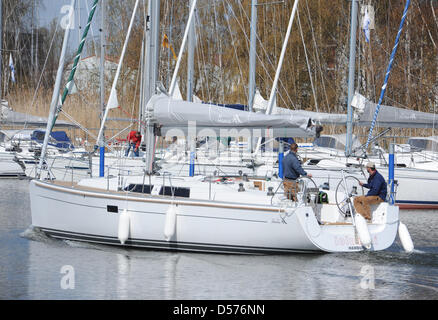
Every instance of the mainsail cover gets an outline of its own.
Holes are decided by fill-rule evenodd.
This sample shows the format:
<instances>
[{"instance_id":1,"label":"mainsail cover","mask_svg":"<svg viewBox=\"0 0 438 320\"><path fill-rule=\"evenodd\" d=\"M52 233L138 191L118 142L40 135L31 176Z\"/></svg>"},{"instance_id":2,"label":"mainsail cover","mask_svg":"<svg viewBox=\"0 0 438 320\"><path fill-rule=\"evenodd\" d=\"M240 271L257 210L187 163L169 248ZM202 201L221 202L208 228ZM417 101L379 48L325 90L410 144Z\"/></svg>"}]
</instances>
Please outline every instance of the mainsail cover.
<instances>
[{"instance_id":1,"label":"mainsail cover","mask_svg":"<svg viewBox=\"0 0 438 320\"><path fill-rule=\"evenodd\" d=\"M150 108L154 110L153 115L154 121L161 126L161 134L166 136L166 132L170 130L180 130L186 134L194 124L198 136L201 130L213 132L217 135L222 135L223 130L230 130L235 129L240 132L246 129L259 129L261 136L270 135L278 137L311 137L315 135L314 127L310 118L306 117L291 115L268 115L264 114L225 108L212 104L208 104L176 100L171 98L164 94L160 94L152 97L148 103Z\"/></svg>"},{"instance_id":2,"label":"mainsail cover","mask_svg":"<svg viewBox=\"0 0 438 320\"><path fill-rule=\"evenodd\" d=\"M0 109L1 107L0 118L0 124L4 125L25 126L23 125L32 126L42 126L47 124L48 119L44 117L41 117L19 112L12 111L12 109L8 106L8 102L2 99ZM55 125L57 127L76 127L76 125L67 121L58 120Z\"/></svg>"},{"instance_id":3,"label":"mainsail cover","mask_svg":"<svg viewBox=\"0 0 438 320\"><path fill-rule=\"evenodd\" d=\"M328 113L318 112L303 110L295 110L278 107L275 102L271 114L279 114L291 116L305 117L310 118L314 121L321 124L338 125L345 125L347 118L347 114ZM257 89L254 99L254 109L259 110L266 110L268 102L260 93Z\"/></svg>"},{"instance_id":4,"label":"mainsail cover","mask_svg":"<svg viewBox=\"0 0 438 320\"><path fill-rule=\"evenodd\" d=\"M438 126L438 117L436 114L417 111L384 105L382 105L377 118L376 125L383 127L414 128L433 128ZM369 127L372 123L376 108L378 105L370 101L360 94L356 92L351 105L356 108L356 113L359 117L357 123L360 126L364 126Z\"/></svg>"},{"instance_id":5,"label":"mainsail cover","mask_svg":"<svg viewBox=\"0 0 438 320\"><path fill-rule=\"evenodd\" d=\"M277 106L276 111L276 115L285 115L303 117L308 117L317 123L333 125L345 125L347 120L347 114L327 113L318 112L303 110L294 110L278 107Z\"/></svg>"}]
</instances>

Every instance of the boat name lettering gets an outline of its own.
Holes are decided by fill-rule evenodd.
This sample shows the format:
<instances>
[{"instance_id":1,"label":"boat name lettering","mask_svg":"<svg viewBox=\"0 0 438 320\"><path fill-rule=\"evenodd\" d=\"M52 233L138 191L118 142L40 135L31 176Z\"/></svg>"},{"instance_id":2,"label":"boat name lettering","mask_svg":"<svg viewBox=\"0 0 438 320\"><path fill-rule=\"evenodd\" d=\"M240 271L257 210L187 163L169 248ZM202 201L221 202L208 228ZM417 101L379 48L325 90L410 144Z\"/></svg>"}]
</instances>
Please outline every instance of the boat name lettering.
<instances>
[{"instance_id":1,"label":"boat name lettering","mask_svg":"<svg viewBox=\"0 0 438 320\"><path fill-rule=\"evenodd\" d=\"M336 246L354 246L358 244L360 244L354 237L348 236L344 235L346 236L336 236L334 237L334 241Z\"/></svg>"}]
</instances>

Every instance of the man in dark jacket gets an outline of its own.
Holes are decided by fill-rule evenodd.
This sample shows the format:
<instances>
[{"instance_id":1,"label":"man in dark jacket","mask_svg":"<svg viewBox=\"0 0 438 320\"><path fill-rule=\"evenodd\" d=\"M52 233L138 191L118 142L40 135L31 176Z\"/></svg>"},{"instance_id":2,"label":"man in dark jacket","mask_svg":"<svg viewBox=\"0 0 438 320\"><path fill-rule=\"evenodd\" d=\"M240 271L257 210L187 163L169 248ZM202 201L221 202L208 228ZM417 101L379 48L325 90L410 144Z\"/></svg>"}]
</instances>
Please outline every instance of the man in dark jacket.
<instances>
[{"instance_id":1,"label":"man in dark jacket","mask_svg":"<svg viewBox=\"0 0 438 320\"><path fill-rule=\"evenodd\" d=\"M291 200L296 201L296 194L298 191L298 184L296 180L301 176L306 176L310 178L313 176L307 173L303 169L300 161L297 156L297 152L298 146L295 142L290 145L290 151L283 159L283 182L285 195Z\"/></svg>"},{"instance_id":2,"label":"man in dark jacket","mask_svg":"<svg viewBox=\"0 0 438 320\"><path fill-rule=\"evenodd\" d=\"M375 163L369 162L366 166L367 171L370 175L366 184L361 182L359 184L364 187L370 189L366 196L359 196L354 199L354 205L357 213L361 214L366 220L371 220L370 205L378 204L385 201L387 193L387 185L383 176L375 169Z\"/></svg>"}]
</instances>

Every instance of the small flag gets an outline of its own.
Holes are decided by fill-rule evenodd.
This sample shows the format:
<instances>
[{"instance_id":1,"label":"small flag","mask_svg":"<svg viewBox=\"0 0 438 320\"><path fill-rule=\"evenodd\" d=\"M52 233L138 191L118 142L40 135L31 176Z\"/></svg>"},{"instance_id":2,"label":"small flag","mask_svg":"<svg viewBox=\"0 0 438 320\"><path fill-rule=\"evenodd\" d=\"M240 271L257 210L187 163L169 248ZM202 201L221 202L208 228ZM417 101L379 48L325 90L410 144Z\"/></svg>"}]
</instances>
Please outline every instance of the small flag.
<instances>
[{"instance_id":1,"label":"small flag","mask_svg":"<svg viewBox=\"0 0 438 320\"><path fill-rule=\"evenodd\" d=\"M363 25L362 27L364 31L365 36L365 40L368 44L369 43L370 37L370 24L371 22L370 17L368 12L368 8L365 8L365 12L363 20Z\"/></svg>"},{"instance_id":2,"label":"small flag","mask_svg":"<svg viewBox=\"0 0 438 320\"><path fill-rule=\"evenodd\" d=\"M168 48L172 51L174 59L177 60L177 57L172 46L169 42L169 40L166 34L164 34L163 40L162 42L162 46L166 48Z\"/></svg>"},{"instance_id":3,"label":"small flag","mask_svg":"<svg viewBox=\"0 0 438 320\"><path fill-rule=\"evenodd\" d=\"M12 57L12 54L10 54L9 62L9 66L11 70L11 79L14 84L16 82L15 75L15 70Z\"/></svg>"},{"instance_id":4,"label":"small flag","mask_svg":"<svg viewBox=\"0 0 438 320\"><path fill-rule=\"evenodd\" d=\"M118 100L117 97L117 93L115 89L111 89L110 95L108 103L107 108L110 109L118 108L119 106Z\"/></svg>"}]
</instances>

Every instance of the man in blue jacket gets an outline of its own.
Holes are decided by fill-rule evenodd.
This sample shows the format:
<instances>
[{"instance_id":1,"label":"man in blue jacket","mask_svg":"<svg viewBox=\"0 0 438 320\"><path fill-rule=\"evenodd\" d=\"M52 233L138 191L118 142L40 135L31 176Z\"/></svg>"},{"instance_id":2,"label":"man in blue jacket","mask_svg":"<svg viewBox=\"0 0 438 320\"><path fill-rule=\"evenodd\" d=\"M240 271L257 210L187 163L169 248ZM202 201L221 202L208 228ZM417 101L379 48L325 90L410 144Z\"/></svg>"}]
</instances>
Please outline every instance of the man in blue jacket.
<instances>
[{"instance_id":1,"label":"man in blue jacket","mask_svg":"<svg viewBox=\"0 0 438 320\"><path fill-rule=\"evenodd\" d=\"M297 152L298 146L295 142L290 145L290 151L283 159L283 182L285 195L291 200L296 201L296 194L298 191L298 184L296 180L301 176L306 176L310 178L313 176L307 173L303 169L300 161L297 156Z\"/></svg>"},{"instance_id":2,"label":"man in blue jacket","mask_svg":"<svg viewBox=\"0 0 438 320\"><path fill-rule=\"evenodd\" d=\"M359 196L354 199L354 205L357 213L361 214L366 220L371 220L370 205L378 204L385 201L387 193L387 185L385 180L381 174L376 170L374 163L370 162L366 165L367 171L370 175L368 179L368 183L359 182L360 185L366 188L370 189L366 196Z\"/></svg>"}]
</instances>

